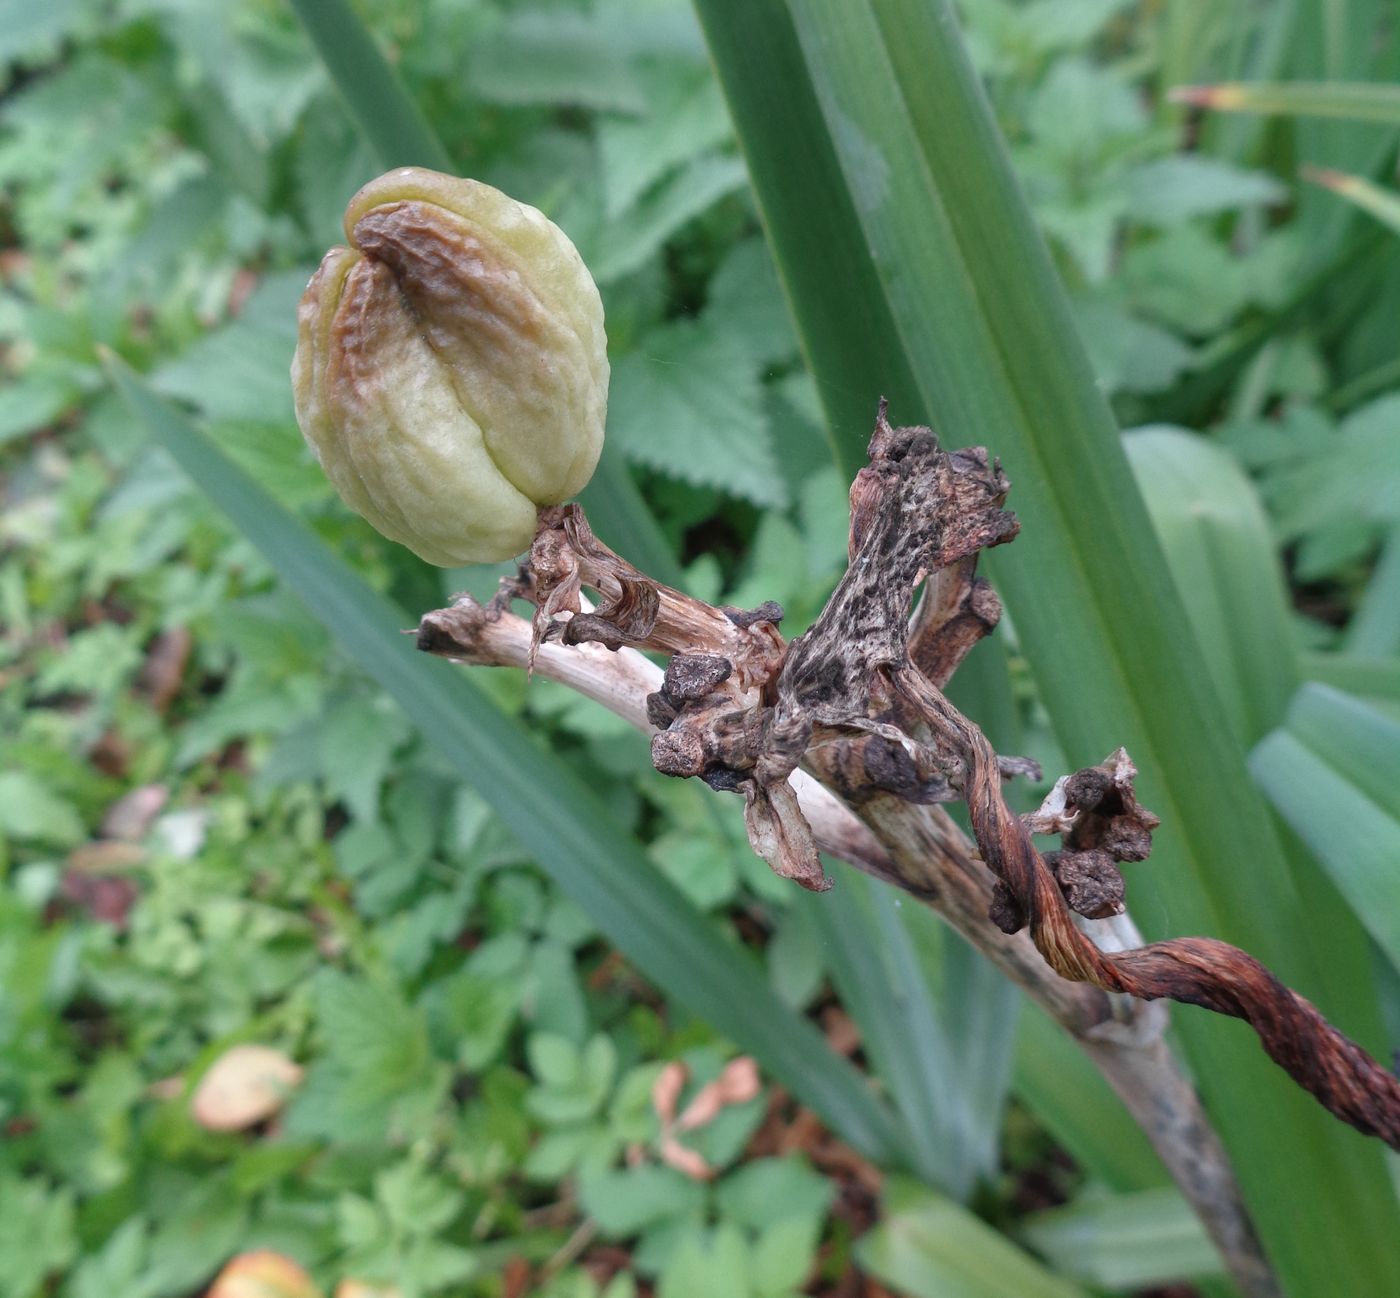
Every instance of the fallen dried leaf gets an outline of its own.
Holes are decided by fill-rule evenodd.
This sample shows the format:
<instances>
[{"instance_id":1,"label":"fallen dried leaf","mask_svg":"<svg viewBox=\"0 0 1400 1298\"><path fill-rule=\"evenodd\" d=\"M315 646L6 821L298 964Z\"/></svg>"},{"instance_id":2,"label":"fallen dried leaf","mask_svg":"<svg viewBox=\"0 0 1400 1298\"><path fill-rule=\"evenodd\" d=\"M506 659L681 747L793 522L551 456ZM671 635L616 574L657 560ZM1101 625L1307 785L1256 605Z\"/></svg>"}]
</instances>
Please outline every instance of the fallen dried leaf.
<instances>
[{"instance_id":1,"label":"fallen dried leaf","mask_svg":"<svg viewBox=\"0 0 1400 1298\"><path fill-rule=\"evenodd\" d=\"M206 1298L322 1298L322 1293L305 1270L290 1258L272 1251L254 1251L236 1256L223 1268L206 1294Z\"/></svg>"},{"instance_id":2,"label":"fallen dried leaf","mask_svg":"<svg viewBox=\"0 0 1400 1298\"><path fill-rule=\"evenodd\" d=\"M192 1098L192 1114L197 1123L209 1130L222 1131L242 1130L268 1119L282 1108L289 1094L301 1081L304 1072L284 1054L270 1047L247 1044L231 1047L204 1074Z\"/></svg>"},{"instance_id":3,"label":"fallen dried leaf","mask_svg":"<svg viewBox=\"0 0 1400 1298\"><path fill-rule=\"evenodd\" d=\"M668 1135L662 1137L660 1145L660 1157L668 1165L697 1181L708 1181L714 1177L714 1170L698 1152L683 1145L672 1136Z\"/></svg>"},{"instance_id":4,"label":"fallen dried leaf","mask_svg":"<svg viewBox=\"0 0 1400 1298\"><path fill-rule=\"evenodd\" d=\"M669 1126L675 1119L676 1107L688 1075L688 1070L684 1064L673 1061L664 1066L653 1084L651 1096L653 1107L664 1126Z\"/></svg>"},{"instance_id":5,"label":"fallen dried leaf","mask_svg":"<svg viewBox=\"0 0 1400 1298\"><path fill-rule=\"evenodd\" d=\"M747 1103L757 1097L761 1088L761 1081L757 1063L751 1056L740 1056L728 1062L720 1074L719 1082L722 1098L727 1105Z\"/></svg>"}]
</instances>

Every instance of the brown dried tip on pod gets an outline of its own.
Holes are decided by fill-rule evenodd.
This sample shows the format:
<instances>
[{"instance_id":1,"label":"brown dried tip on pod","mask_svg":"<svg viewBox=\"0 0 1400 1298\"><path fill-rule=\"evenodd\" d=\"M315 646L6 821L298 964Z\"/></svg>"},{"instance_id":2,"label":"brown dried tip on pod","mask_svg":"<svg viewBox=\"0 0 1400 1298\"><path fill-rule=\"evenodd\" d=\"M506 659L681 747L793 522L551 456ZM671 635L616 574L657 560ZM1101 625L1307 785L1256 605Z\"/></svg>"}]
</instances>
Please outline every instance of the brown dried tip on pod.
<instances>
[{"instance_id":1,"label":"brown dried tip on pod","mask_svg":"<svg viewBox=\"0 0 1400 1298\"><path fill-rule=\"evenodd\" d=\"M370 182L350 201L344 220L349 245L329 250L302 298L292 378L298 424L341 497L380 532L441 567L508 559L529 548L539 506L560 503L583 488L596 466L603 442L609 372L601 300L591 276L569 238L541 213L482 183L417 168L401 168Z\"/></svg>"}]
</instances>

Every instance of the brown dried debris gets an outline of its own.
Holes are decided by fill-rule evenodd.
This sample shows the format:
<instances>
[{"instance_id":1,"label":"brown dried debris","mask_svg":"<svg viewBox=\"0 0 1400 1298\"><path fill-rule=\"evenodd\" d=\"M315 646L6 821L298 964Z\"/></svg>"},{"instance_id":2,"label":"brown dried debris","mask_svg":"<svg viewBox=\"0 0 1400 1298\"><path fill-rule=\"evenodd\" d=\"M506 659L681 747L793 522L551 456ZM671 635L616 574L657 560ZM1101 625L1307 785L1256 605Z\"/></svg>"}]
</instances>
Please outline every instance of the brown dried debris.
<instances>
[{"instance_id":1,"label":"brown dried debris","mask_svg":"<svg viewBox=\"0 0 1400 1298\"><path fill-rule=\"evenodd\" d=\"M1109 953L1080 931L1073 913L1095 918L1121 913L1123 886L1115 862L1145 860L1158 819L1135 801L1132 763L1121 748L1099 765L1062 778L1037 812L1020 819L1002 798L1002 779L1027 767L1020 759L999 758L980 731L940 691L960 661L1000 615L995 595L974 573L979 551L1014 539L1019 524L1003 506L1010 483L982 448L943 452L929 428L892 428L881 404L867 466L851 486L850 566L818 620L787 644L777 630L782 609L770 604L748 613L711 607L649 579L595 539L578 505L544 508L529 560L492 606L444 610L425 618L419 646L469 660L492 661L472 647L514 596L535 603L531 658L551 643L658 651L672 657L671 669L646 699L645 717L657 730L651 752L657 770L743 794L751 843L775 871L814 889L827 887L812 831L789 781L802 764L845 799L889 852L871 871L923 896L920 883L902 876L899 860L911 837L907 816L896 835L891 807L942 815L914 804L965 799L981 859L993 875L989 920L1008 934L1025 927L1045 961L1063 978L1147 1000L1169 998L1247 1020L1272 1058L1338 1117L1400 1149L1400 1080L1326 1023L1319 1013L1244 952L1211 938L1185 938ZM1036 832L1061 836L1062 850L1043 858L1031 838ZM582 601L585 586L600 597L595 611ZM911 623L910 603L922 583L924 595Z\"/></svg>"}]
</instances>

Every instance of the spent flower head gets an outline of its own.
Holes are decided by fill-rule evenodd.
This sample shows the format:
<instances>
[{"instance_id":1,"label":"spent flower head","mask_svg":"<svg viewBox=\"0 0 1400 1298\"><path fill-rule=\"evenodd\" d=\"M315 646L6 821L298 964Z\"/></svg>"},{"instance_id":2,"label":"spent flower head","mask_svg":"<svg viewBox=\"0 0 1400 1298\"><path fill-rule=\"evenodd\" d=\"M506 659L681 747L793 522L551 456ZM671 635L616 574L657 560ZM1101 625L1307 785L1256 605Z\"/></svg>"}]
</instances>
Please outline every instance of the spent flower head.
<instances>
[{"instance_id":1,"label":"spent flower head","mask_svg":"<svg viewBox=\"0 0 1400 1298\"><path fill-rule=\"evenodd\" d=\"M298 424L341 497L382 533L442 567L508 559L529 547L539 506L559 503L578 492L592 475L602 447L609 375L601 300L591 276L570 239L541 213L482 183L417 168L400 168L365 185L350 202L344 220L349 245L329 250L302 298L292 378Z\"/></svg>"}]
</instances>

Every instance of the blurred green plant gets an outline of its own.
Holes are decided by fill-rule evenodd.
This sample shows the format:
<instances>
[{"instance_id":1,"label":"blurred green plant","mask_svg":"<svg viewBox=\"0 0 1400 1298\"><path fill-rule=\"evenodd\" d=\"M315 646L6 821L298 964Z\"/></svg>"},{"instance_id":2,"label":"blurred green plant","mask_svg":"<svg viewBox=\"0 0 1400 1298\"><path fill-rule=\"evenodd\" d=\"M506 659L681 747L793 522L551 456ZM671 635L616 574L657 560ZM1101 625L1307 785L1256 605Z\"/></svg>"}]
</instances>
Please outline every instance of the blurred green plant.
<instances>
[{"instance_id":1,"label":"blurred green plant","mask_svg":"<svg viewBox=\"0 0 1400 1298\"><path fill-rule=\"evenodd\" d=\"M11 7L0 26L0 797L0 1198L0 1264L15 1293L158 1298L201 1289L233 1255L262 1247L300 1259L322 1287L395 1274L403 1291L495 1294L507 1266L552 1298L621 1298L652 1282L669 1298L821 1291L843 1281L875 1204L845 1162L812 1167L804 1118L775 1089L688 1141L717 1171L705 1184L664 1163L650 1081L683 1060L697 1089L733 1052L685 1003L646 984L512 832L195 491L106 385L95 347L104 343L195 416L220 449L393 604L417 611L490 574L430 574L340 510L294 433L287 380L295 300L355 188L389 164L454 159L563 224L603 283L615 377L610 452L586 502L604 537L648 569L718 601L782 600L793 631L810 619L845 562L845 479L860 462L876 395L1007 456L1027 531L1000 574L1013 618L964 670L993 682L991 698L1052 773L1125 739L1154 775L1171 766L1133 742L1133 709L1081 689L1085 673L1190 712L1171 683L1197 658L1220 705L1216 750L1255 748L1252 771L1299 839L1274 857L1333 964L1319 1002L1378 1050L1377 1007L1398 1021L1393 980L1374 986L1361 924L1383 948L1390 730L1400 711L1394 307L1400 256L1387 230L1295 176L1304 162L1375 186L1394 154L1394 119L1300 118L1297 83L1394 82L1398 48L1378 6L964 2L960 29L1070 307L1045 313L1039 252L988 261L1013 207L977 205L996 137L957 130L965 75L930 79L925 11L910 6L700 6L730 19L714 42L758 204L699 28L682 0L497 2L301 6L315 45L274 0L69 0ZM893 1184L857 1251L865 1269L912 1295L935 1274L974 1293L1128 1286L1212 1269L1143 1137L1082 1057L926 917L872 889L836 933L753 862L732 806L651 775L634 737L589 703L503 673L477 673L480 693L592 787L596 820L643 880L663 877L722 952L763 955L745 998L838 1022L837 999L854 1015L885 1118L917 1129L883 1168L911 1167L951 1198ZM1101 535L1079 545L1104 605L1102 653L1150 590L1156 604L1113 670L1083 667L1074 591L1026 599L1067 531L1093 532L1104 490L1135 500L1105 429L1077 362L1007 408L970 359L986 335L1007 340L1007 372L1050 366L1074 329L1123 426L1173 423L1211 432L1127 437L1146 507L1113 523L1135 554L1150 515L1181 598L1101 562ZM1387 1292L1392 1191L1303 1115L1312 1145L1284 1177L1236 1145L1245 1179L1276 1192L1290 1292ZM876 118L891 107L887 74L850 108L835 26L872 12L911 21L889 53L915 123L919 83L948 108L889 181L922 194L909 246L925 255L949 227L976 233L967 267L920 294L881 260L882 292L870 293ZM306 1079L273 1125L242 1133L205 1131L190 1115L192 1089L230 1045L267 1042L306 1064ZM1286 85L1284 116L1186 114L1170 87L1227 81ZM1190 925L1183 864L1132 889L1145 928ZM1255 1065L1229 1042L1200 1074L1225 1103ZM1266 1082L1256 1118L1224 1124L1237 1142L1279 1120ZM801 40L743 42L749 24L791 19ZM777 1159L756 1116L770 1107L797 1151ZM1183 608L1202 655L1155 635ZM1032 1186L1067 1204L1058 1219L1026 1211ZM629 1261L614 1277L587 1241L593 1231ZM1081 438L1022 457L1068 421ZM1067 700L1097 699L1103 716L1066 719ZM1255 482L1264 513L1244 499L1231 459ZM1177 832L1199 789L1163 809ZM1270 900L1281 943L1295 920Z\"/></svg>"}]
</instances>

